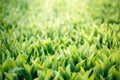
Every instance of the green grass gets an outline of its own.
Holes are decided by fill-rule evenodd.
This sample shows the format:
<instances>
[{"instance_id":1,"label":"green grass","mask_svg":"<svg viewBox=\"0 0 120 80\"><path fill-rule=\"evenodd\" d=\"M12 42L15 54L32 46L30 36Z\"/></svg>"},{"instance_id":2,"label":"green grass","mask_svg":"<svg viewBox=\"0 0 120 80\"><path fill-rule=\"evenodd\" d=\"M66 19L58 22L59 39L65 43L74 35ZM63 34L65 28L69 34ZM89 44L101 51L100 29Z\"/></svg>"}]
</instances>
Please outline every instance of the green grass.
<instances>
[{"instance_id":1,"label":"green grass","mask_svg":"<svg viewBox=\"0 0 120 80\"><path fill-rule=\"evenodd\" d=\"M0 80L119 80L120 78L120 4L119 0L79 0L7 0L0 0Z\"/></svg>"}]
</instances>

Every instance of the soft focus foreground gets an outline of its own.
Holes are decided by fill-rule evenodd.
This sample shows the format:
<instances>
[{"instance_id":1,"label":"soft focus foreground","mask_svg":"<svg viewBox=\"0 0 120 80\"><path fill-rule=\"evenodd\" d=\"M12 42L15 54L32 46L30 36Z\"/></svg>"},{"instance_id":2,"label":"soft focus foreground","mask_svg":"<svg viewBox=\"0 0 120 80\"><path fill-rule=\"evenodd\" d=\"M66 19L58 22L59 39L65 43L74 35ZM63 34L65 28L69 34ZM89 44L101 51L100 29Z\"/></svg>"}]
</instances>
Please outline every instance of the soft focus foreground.
<instances>
[{"instance_id":1,"label":"soft focus foreground","mask_svg":"<svg viewBox=\"0 0 120 80\"><path fill-rule=\"evenodd\" d=\"M0 80L119 80L120 78L120 0L0 0Z\"/></svg>"}]
</instances>

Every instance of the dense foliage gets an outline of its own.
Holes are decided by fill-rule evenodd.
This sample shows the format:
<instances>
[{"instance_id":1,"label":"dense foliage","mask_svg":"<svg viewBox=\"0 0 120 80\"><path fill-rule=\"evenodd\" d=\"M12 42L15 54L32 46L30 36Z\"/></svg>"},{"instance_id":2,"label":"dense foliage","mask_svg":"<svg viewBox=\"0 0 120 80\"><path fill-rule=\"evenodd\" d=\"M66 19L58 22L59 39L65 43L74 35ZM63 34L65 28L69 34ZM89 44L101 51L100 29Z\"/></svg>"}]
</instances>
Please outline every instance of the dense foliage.
<instances>
[{"instance_id":1,"label":"dense foliage","mask_svg":"<svg viewBox=\"0 0 120 80\"><path fill-rule=\"evenodd\" d=\"M120 78L120 4L119 0L0 0L0 80L119 80Z\"/></svg>"}]
</instances>

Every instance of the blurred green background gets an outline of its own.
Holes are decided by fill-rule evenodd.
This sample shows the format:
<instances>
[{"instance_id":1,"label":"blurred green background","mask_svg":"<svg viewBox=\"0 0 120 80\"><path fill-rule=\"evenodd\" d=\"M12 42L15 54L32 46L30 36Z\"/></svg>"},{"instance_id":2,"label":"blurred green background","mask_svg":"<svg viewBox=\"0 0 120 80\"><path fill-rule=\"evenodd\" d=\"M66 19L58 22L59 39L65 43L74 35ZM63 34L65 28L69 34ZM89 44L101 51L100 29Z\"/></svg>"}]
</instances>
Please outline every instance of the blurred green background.
<instances>
[{"instance_id":1,"label":"blurred green background","mask_svg":"<svg viewBox=\"0 0 120 80\"><path fill-rule=\"evenodd\" d=\"M7 25L14 26L22 26L27 25L31 26L32 25L39 26L40 24L44 24L48 26L48 25L51 26L55 25L58 26L61 24L80 24L90 24L88 25L95 23L102 23L106 22L107 23L120 24L120 4L119 0L110 0L106 1L102 0L83 0L85 1L79 0L72 0L74 1L68 0L39 0L41 1L37 0L1 0L0 3L0 25L5 27L1 27L1 29L5 30L4 29Z\"/></svg>"}]
</instances>

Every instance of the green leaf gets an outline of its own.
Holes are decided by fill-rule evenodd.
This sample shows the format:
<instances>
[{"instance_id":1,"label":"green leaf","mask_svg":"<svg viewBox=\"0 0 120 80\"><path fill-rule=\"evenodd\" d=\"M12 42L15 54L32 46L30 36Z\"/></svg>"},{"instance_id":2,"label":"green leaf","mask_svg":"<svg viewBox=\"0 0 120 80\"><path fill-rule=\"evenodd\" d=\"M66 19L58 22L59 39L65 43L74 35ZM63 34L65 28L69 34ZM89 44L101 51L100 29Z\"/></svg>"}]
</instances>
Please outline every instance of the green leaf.
<instances>
[{"instance_id":1,"label":"green leaf","mask_svg":"<svg viewBox=\"0 0 120 80\"><path fill-rule=\"evenodd\" d=\"M96 66L96 68L97 66L99 70L103 70L105 66L106 65L102 62L104 61L101 61L98 57L95 62Z\"/></svg>"},{"instance_id":2,"label":"green leaf","mask_svg":"<svg viewBox=\"0 0 120 80\"><path fill-rule=\"evenodd\" d=\"M66 71L70 78L71 75L71 72L70 65L69 63L66 68Z\"/></svg>"},{"instance_id":3,"label":"green leaf","mask_svg":"<svg viewBox=\"0 0 120 80\"><path fill-rule=\"evenodd\" d=\"M106 78L111 79L119 80L120 78L120 71L118 71L115 67L115 65L114 65L109 69L108 73L108 77Z\"/></svg>"},{"instance_id":4,"label":"green leaf","mask_svg":"<svg viewBox=\"0 0 120 80\"><path fill-rule=\"evenodd\" d=\"M16 59L16 64L19 66L21 66L27 62L27 60L28 56L24 54L19 54Z\"/></svg>"},{"instance_id":5,"label":"green leaf","mask_svg":"<svg viewBox=\"0 0 120 80\"><path fill-rule=\"evenodd\" d=\"M71 78L71 80L74 80L76 78L77 74L78 73L73 72Z\"/></svg>"},{"instance_id":6,"label":"green leaf","mask_svg":"<svg viewBox=\"0 0 120 80\"><path fill-rule=\"evenodd\" d=\"M15 73L8 73L4 72L5 77L9 80L18 80L17 74Z\"/></svg>"},{"instance_id":7,"label":"green leaf","mask_svg":"<svg viewBox=\"0 0 120 80\"><path fill-rule=\"evenodd\" d=\"M17 67L14 60L12 58L8 57L2 65L3 71L9 71L9 70Z\"/></svg>"},{"instance_id":8,"label":"green leaf","mask_svg":"<svg viewBox=\"0 0 120 80\"><path fill-rule=\"evenodd\" d=\"M118 50L114 50L112 54L109 56L110 60L114 63L116 63L120 65L120 49Z\"/></svg>"},{"instance_id":9,"label":"green leaf","mask_svg":"<svg viewBox=\"0 0 120 80\"><path fill-rule=\"evenodd\" d=\"M0 80L3 80L3 75L1 69L0 72Z\"/></svg>"},{"instance_id":10,"label":"green leaf","mask_svg":"<svg viewBox=\"0 0 120 80\"><path fill-rule=\"evenodd\" d=\"M81 61L77 64L75 65L77 66L75 66L77 70L81 69L79 68L82 67L85 62L85 60L83 60Z\"/></svg>"},{"instance_id":11,"label":"green leaf","mask_svg":"<svg viewBox=\"0 0 120 80\"><path fill-rule=\"evenodd\" d=\"M81 79L84 80L89 80L89 78L91 75L93 69L91 69L87 71L82 75L81 74Z\"/></svg>"}]
</instances>

